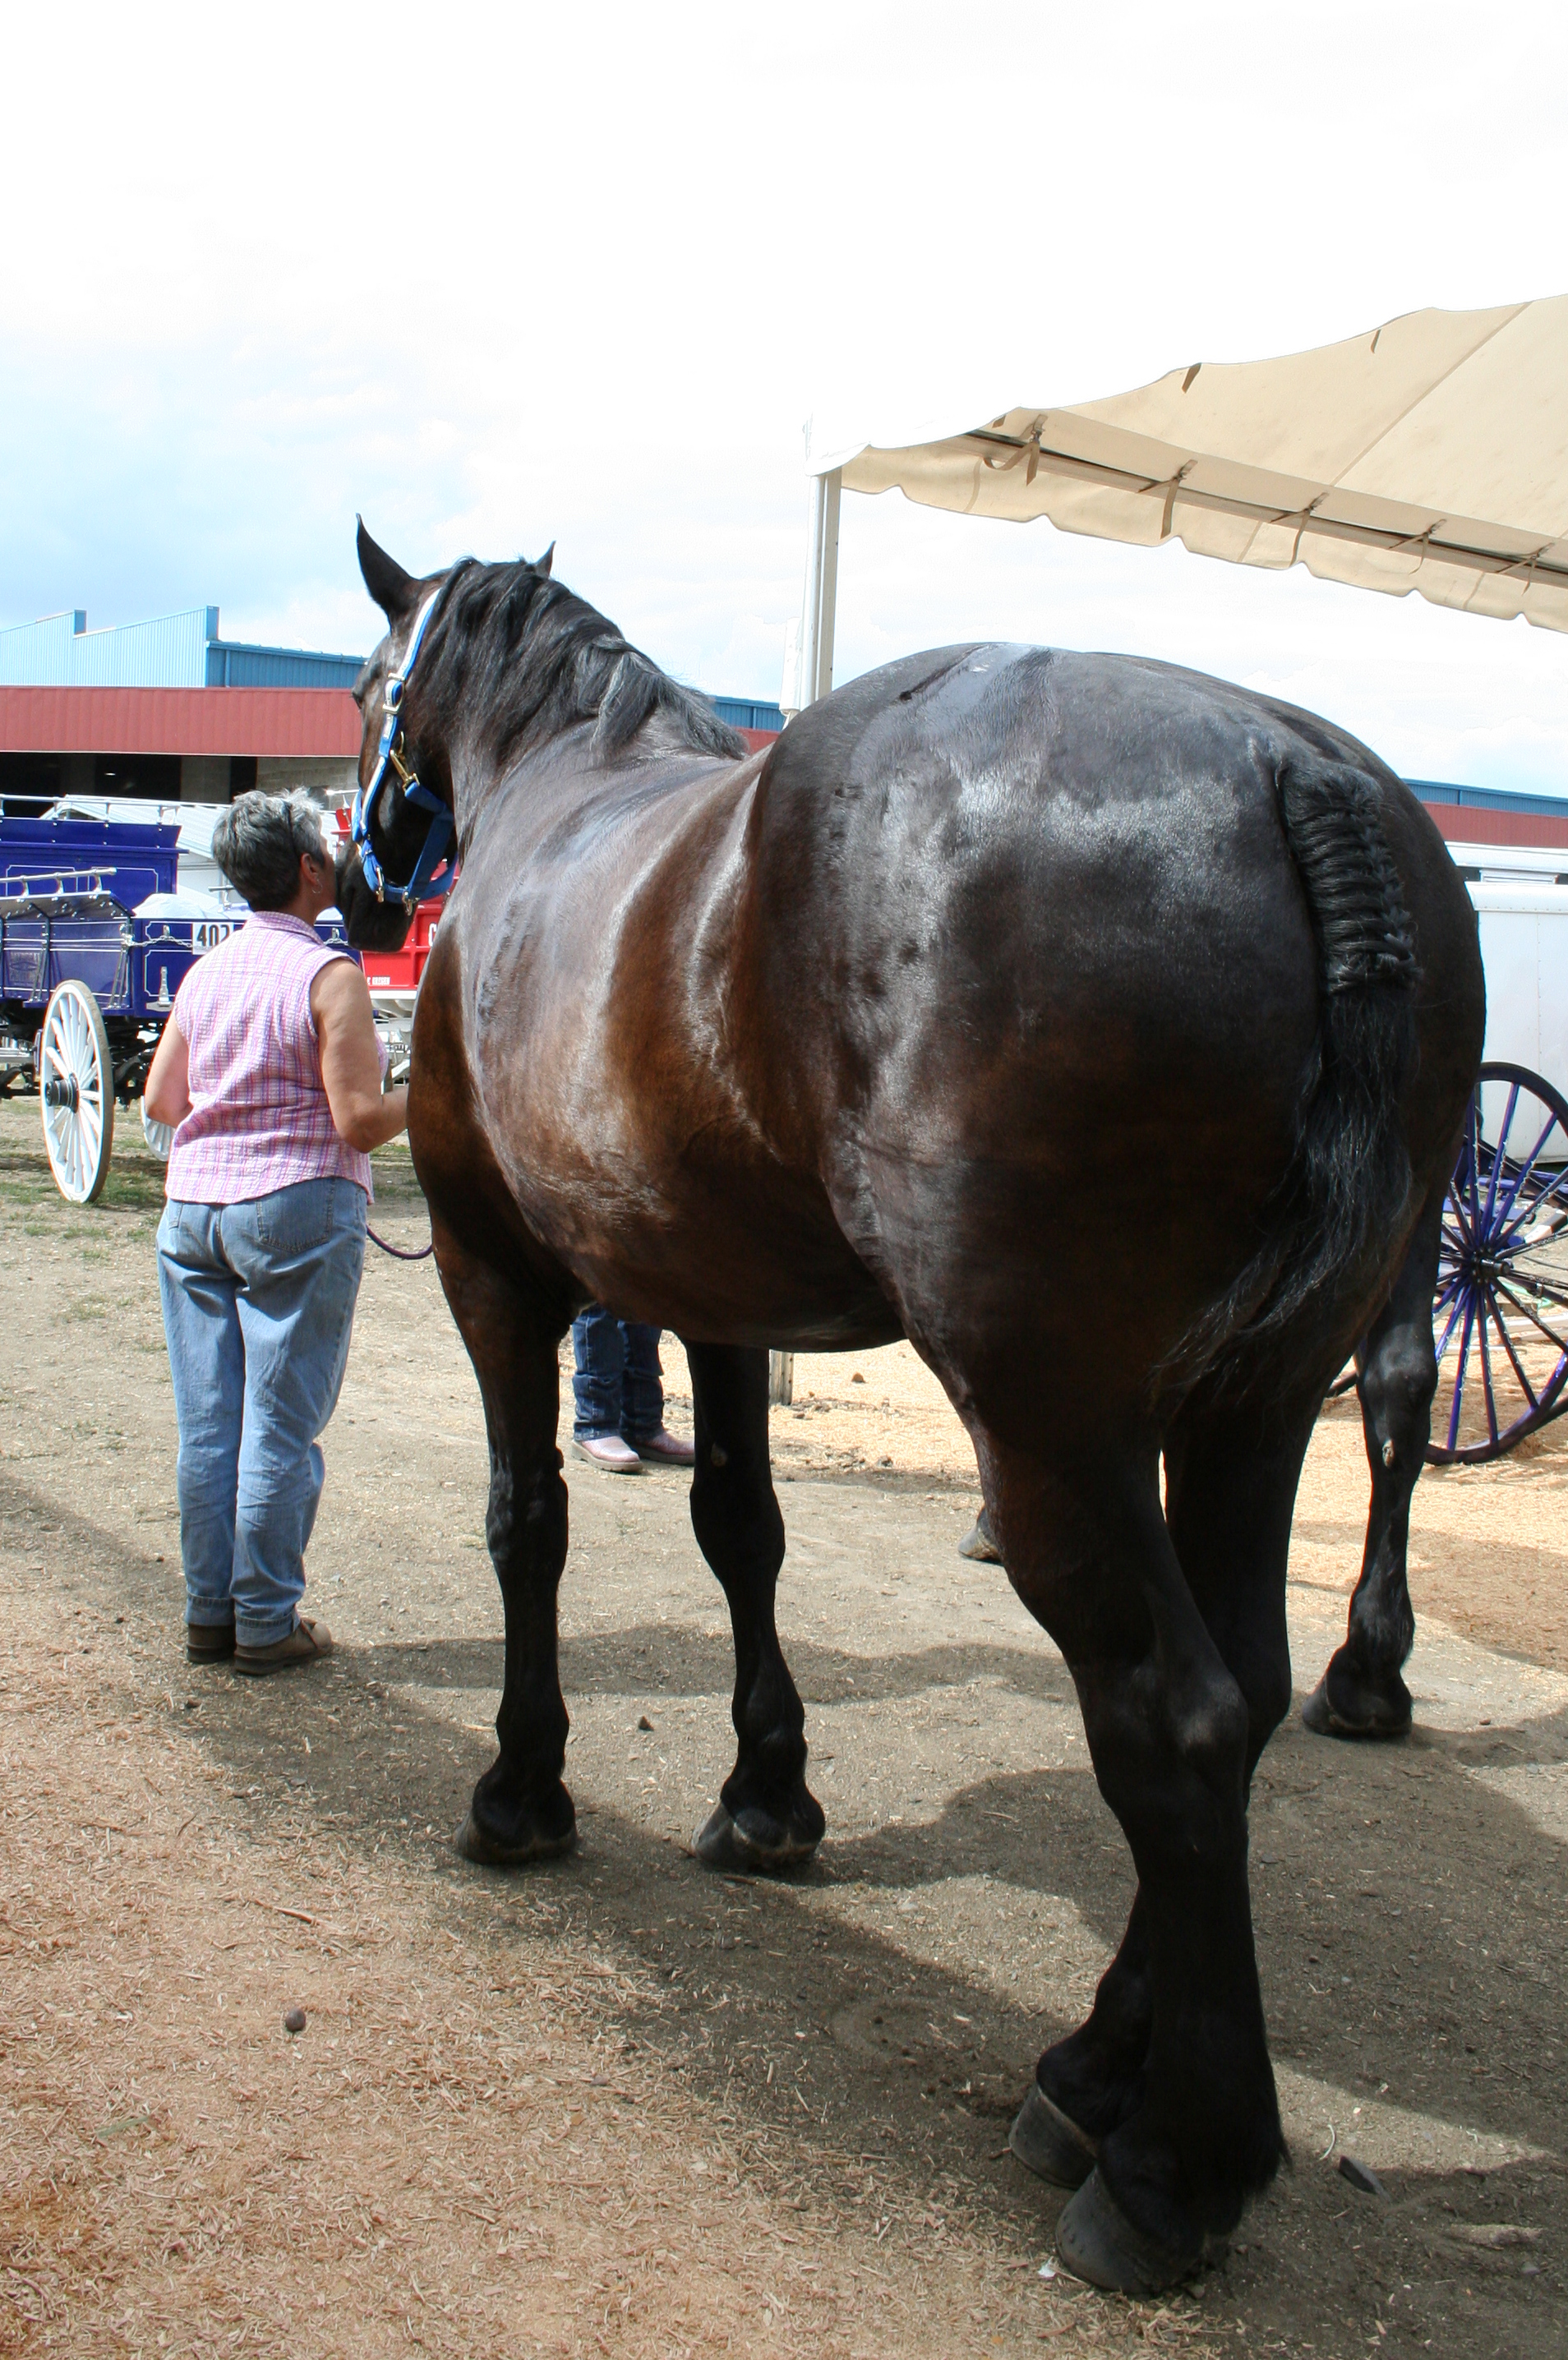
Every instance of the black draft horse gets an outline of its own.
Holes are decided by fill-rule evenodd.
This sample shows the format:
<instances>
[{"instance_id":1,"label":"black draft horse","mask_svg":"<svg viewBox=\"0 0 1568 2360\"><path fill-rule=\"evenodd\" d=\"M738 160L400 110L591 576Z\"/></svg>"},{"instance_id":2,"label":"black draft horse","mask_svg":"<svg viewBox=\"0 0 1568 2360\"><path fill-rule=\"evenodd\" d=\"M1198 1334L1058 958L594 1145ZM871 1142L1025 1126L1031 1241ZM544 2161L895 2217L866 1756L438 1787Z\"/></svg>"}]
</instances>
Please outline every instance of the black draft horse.
<instances>
[{"instance_id":1,"label":"black draft horse","mask_svg":"<svg viewBox=\"0 0 1568 2360\"><path fill-rule=\"evenodd\" d=\"M454 814L462 873L424 975L414 1030L409 1132L444 1291L482 1390L491 1466L487 1535L506 1612L499 1746L457 1841L468 1859L504 1865L543 1859L573 1841L555 1628L568 1512L557 1441L557 1342L589 1298L681 1336L693 1374L696 1454L690 1514L734 1623L736 1761L697 1849L726 1868L773 1868L810 1855L825 1820L806 1783L804 1710L774 1630L784 1532L769 1470L765 1348L856 1349L909 1338L970 1431L1008 1577L1071 1667L1099 1786L1127 1836L1139 1882L1129 1923L1084 2025L1041 2057L1014 2147L1073 2194L1057 2233L1069 2266L1104 2286L1151 2292L1186 2273L1272 2177L1283 2147L1250 1924L1246 1806L1254 1766L1291 1696L1283 1599L1299 1465L1328 1382L1376 1317L1415 1236L1433 1229L1481 1049L1484 992L1473 911L1441 837L1412 794L1361 745L1313 716L1202 676L1132 658L978 644L912 656L834 692L758 755L539 563L463 563L421 582L360 534L360 567L389 629L360 676L368 849L395 890L426 845L430 797ZM339 882L351 942L399 945L409 912L349 851ZM378 763L389 680L401 679L417 617L424 628L401 694L399 764Z\"/></svg>"}]
</instances>

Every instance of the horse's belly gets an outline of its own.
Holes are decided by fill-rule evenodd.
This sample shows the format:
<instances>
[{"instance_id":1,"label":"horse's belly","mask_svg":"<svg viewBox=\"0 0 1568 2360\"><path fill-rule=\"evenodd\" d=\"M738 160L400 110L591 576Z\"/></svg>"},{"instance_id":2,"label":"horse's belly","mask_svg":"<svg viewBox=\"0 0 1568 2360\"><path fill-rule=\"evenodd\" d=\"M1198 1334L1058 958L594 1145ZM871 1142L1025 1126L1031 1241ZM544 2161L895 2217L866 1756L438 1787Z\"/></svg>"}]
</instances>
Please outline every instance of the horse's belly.
<instances>
[{"instance_id":1,"label":"horse's belly","mask_svg":"<svg viewBox=\"0 0 1568 2360\"><path fill-rule=\"evenodd\" d=\"M821 1186L771 1169L759 1173L742 1164L707 1170L633 1170L608 1164L595 1172L544 1179L537 1170L516 1172L513 1187L528 1227L596 1301L696 1341L796 1349L863 1349L899 1338L903 1329L890 1301L844 1237Z\"/></svg>"}]
</instances>

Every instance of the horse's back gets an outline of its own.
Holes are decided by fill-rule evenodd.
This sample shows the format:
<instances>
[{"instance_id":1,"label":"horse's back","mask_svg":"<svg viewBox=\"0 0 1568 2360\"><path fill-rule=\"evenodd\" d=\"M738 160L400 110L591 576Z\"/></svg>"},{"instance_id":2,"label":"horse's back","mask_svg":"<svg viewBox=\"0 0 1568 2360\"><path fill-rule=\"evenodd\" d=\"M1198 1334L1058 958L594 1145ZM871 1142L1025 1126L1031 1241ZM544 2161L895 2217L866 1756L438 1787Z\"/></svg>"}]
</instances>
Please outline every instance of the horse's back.
<instances>
[{"instance_id":1,"label":"horse's back","mask_svg":"<svg viewBox=\"0 0 1568 2360\"><path fill-rule=\"evenodd\" d=\"M994 645L934 650L869 675L802 715L769 757L751 825L760 980L842 1034L846 1070L878 1068L895 1037L932 1077L956 1057L964 1096L993 1098L1037 1071L1055 1105L1069 1070L1098 1094L1117 1071L1154 1095L1198 1055L1217 1085L1281 1054L1296 1053L1277 1090L1262 1076L1250 1093L1266 1146L1271 1105L1288 1118L1290 1095L1316 1027L1321 991L1315 923L1281 804L1284 784L1351 779L1391 852L1421 967L1448 968L1474 932L1467 899L1436 829L1412 793L1364 745L1322 720L1233 684L1144 659Z\"/></svg>"},{"instance_id":2,"label":"horse's back","mask_svg":"<svg viewBox=\"0 0 1568 2360\"><path fill-rule=\"evenodd\" d=\"M830 1036L842 1090L831 1108L838 1152L945 1189L996 1190L1041 1215L1056 1189L1092 1189L1102 1202L1157 1171L1177 1179L1190 1154L1212 1161L1216 1130L1233 1128L1232 1163L1278 1167L1287 1150L1294 1080L1310 1049L1317 1014L1312 928L1285 856L1265 747L1202 682L1117 660L980 646L936 652L860 682L799 720L773 752L758 802L755 893L766 918L758 981L763 998L791 997L797 1032ZM1272 1055L1259 1071L1259 1024L1272 1032Z\"/></svg>"}]
</instances>

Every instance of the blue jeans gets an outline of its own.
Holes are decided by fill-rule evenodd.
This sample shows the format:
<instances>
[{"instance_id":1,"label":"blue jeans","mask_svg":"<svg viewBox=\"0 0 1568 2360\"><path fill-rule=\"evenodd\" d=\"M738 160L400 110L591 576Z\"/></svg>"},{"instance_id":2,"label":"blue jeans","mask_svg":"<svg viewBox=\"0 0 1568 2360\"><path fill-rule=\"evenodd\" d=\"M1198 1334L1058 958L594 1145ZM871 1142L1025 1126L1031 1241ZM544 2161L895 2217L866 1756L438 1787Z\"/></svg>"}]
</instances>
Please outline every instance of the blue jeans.
<instances>
[{"instance_id":1,"label":"blue jeans","mask_svg":"<svg viewBox=\"0 0 1568 2360\"><path fill-rule=\"evenodd\" d=\"M305 1586L303 1561L325 1474L319 1437L335 1408L344 1374L365 1251L366 1194L350 1179L330 1177L299 1183L254 1200L224 1206L170 1200L158 1231L159 1283L180 1435L178 1482L188 1621L217 1627L233 1621L238 1644L261 1648L290 1635Z\"/></svg>"},{"instance_id":2,"label":"blue jeans","mask_svg":"<svg viewBox=\"0 0 1568 2360\"><path fill-rule=\"evenodd\" d=\"M619 1434L630 1444L649 1439L663 1426L663 1402L658 1346L662 1329L652 1326L619 1320L601 1306L593 1306L572 1324L575 1356L575 1439L585 1440Z\"/></svg>"}]
</instances>

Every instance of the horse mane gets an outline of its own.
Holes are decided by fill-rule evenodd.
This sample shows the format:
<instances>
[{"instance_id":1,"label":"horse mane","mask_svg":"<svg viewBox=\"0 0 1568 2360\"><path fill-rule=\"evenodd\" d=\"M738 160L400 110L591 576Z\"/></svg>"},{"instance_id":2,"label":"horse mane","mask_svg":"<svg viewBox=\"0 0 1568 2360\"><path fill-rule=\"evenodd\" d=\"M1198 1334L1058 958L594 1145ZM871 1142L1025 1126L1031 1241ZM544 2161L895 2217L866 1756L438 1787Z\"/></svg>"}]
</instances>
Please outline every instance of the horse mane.
<instances>
[{"instance_id":1,"label":"horse mane","mask_svg":"<svg viewBox=\"0 0 1568 2360\"><path fill-rule=\"evenodd\" d=\"M730 759L745 758L747 743L700 694L675 683L583 599L549 575L546 561L488 565L468 558L451 569L427 693L450 730L461 714L503 763L529 743L538 744L592 721L592 750L606 760L624 751L647 723L658 717L667 724L665 738L696 752Z\"/></svg>"}]
</instances>

